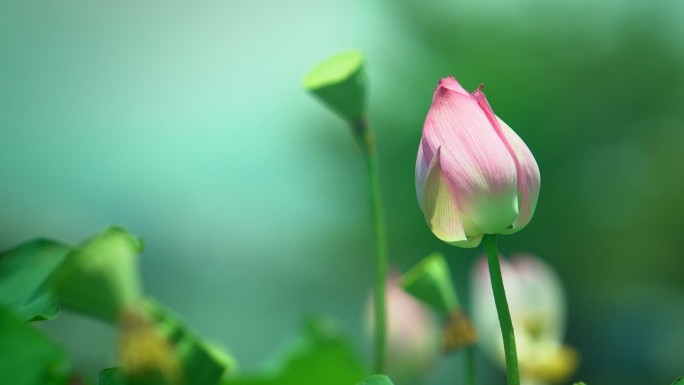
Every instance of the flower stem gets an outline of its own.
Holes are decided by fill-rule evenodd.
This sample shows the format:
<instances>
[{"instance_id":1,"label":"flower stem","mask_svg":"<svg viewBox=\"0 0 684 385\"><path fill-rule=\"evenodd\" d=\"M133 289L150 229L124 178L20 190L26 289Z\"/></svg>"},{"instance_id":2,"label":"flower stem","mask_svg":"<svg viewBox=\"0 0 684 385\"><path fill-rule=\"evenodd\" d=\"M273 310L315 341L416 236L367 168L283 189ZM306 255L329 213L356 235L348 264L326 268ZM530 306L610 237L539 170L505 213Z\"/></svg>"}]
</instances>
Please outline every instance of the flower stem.
<instances>
[{"instance_id":1,"label":"flower stem","mask_svg":"<svg viewBox=\"0 0 684 385\"><path fill-rule=\"evenodd\" d=\"M483 241L487 256L490 276L500 327L502 333L505 355L508 383L510 385L519 385L520 381L515 339L513 327L504 287L500 265L497 247L496 235L485 235Z\"/></svg>"},{"instance_id":2,"label":"flower stem","mask_svg":"<svg viewBox=\"0 0 684 385\"><path fill-rule=\"evenodd\" d=\"M476 385L476 377L475 370L476 372L475 363L475 349L474 345L470 345L472 346L467 347L465 352L466 356L466 367L465 374L466 378L464 383L470 385Z\"/></svg>"},{"instance_id":3,"label":"flower stem","mask_svg":"<svg viewBox=\"0 0 684 385\"><path fill-rule=\"evenodd\" d=\"M375 322L374 333L375 356L374 363L374 372L381 375L384 371L386 343L386 301L387 257L387 240L380 185L377 157L372 133L365 118L354 124L353 128L359 143L368 170L369 186L375 241L375 274L374 297L374 318Z\"/></svg>"}]
</instances>

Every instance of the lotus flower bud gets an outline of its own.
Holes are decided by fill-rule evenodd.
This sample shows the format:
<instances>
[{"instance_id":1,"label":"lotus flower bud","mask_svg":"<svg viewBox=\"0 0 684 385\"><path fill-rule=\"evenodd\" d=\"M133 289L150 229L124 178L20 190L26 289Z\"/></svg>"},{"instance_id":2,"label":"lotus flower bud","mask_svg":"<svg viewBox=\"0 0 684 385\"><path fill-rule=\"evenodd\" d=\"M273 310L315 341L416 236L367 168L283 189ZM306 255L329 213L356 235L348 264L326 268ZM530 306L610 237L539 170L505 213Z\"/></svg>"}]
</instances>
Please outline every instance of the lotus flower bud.
<instances>
[{"instance_id":1,"label":"lotus flower bud","mask_svg":"<svg viewBox=\"0 0 684 385\"><path fill-rule=\"evenodd\" d=\"M540 175L536 161L527 146L510 127L495 115L480 87L471 94L464 90L453 77L440 79L425 121L416 164L416 187L419 204L432 231L438 238L450 244L462 247L476 247L484 234L509 234L519 231L528 223L534 212L540 188Z\"/></svg>"},{"instance_id":2,"label":"lotus flower bud","mask_svg":"<svg viewBox=\"0 0 684 385\"><path fill-rule=\"evenodd\" d=\"M527 255L513 257L510 262L500 259L502 273L514 329L522 384L534 385L563 382L575 371L578 361L578 355L575 350L563 343L565 331L566 309L565 296L561 282L550 266L538 259ZM486 259L482 258L474 269L471 290L474 322L481 337L479 346L485 354L504 368L505 364L504 352Z\"/></svg>"}]
</instances>

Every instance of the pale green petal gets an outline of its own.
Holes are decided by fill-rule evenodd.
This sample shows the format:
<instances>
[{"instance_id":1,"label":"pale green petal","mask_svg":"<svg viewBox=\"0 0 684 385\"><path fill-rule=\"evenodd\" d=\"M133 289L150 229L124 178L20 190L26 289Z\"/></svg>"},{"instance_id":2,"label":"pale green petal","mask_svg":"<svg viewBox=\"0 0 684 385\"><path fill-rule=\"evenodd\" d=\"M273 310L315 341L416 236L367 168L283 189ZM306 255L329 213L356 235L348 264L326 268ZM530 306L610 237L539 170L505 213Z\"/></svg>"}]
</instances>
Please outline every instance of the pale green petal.
<instances>
[{"instance_id":1,"label":"pale green petal","mask_svg":"<svg viewBox=\"0 0 684 385\"><path fill-rule=\"evenodd\" d=\"M440 239L448 243L452 244L464 242L468 242L459 213L456 200L442 171L440 161L440 148L438 148L428 168L424 186L423 201L423 207L426 220L433 233Z\"/></svg>"}]
</instances>

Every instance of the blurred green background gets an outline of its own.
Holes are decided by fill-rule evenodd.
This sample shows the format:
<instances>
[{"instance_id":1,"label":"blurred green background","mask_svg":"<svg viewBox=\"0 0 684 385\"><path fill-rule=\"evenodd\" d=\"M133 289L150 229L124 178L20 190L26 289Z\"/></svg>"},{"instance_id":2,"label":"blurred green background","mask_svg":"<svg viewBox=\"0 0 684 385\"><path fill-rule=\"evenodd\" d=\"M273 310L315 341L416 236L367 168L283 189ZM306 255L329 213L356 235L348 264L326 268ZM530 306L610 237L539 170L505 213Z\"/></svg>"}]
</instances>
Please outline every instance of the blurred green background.
<instances>
[{"instance_id":1,"label":"blurred green background","mask_svg":"<svg viewBox=\"0 0 684 385\"><path fill-rule=\"evenodd\" d=\"M363 164L347 127L301 89L300 78L314 64L343 48L358 47L367 54L370 83L370 122L376 132L393 265L404 271L435 249L447 254L462 297L466 298L470 268L479 251L452 248L436 240L426 226L415 197L414 163L422 126L438 78L453 74L469 90L483 83L493 109L527 142L542 170L542 190L535 218L523 232L500 240L502 252L528 251L550 261L564 280L569 298L568 341L583 354L576 377L592 384L667 384L684 371L681 349L684 344L684 203L684 23L684 1L541 1L363 1L295 0L287 2L256 0L184 4L179 2L1 2L0 7L0 249L40 235L76 242L111 224L123 225L147 241L142 263L146 290L183 315L201 333L232 350L244 370L256 369L295 330L304 314L325 313L338 318L362 352L370 353L362 315L372 276L372 242ZM114 362L114 331L100 323L66 313L44 327L58 341L66 345L79 368L91 374ZM455 383L459 361L452 356L432 373L429 384Z\"/></svg>"}]
</instances>

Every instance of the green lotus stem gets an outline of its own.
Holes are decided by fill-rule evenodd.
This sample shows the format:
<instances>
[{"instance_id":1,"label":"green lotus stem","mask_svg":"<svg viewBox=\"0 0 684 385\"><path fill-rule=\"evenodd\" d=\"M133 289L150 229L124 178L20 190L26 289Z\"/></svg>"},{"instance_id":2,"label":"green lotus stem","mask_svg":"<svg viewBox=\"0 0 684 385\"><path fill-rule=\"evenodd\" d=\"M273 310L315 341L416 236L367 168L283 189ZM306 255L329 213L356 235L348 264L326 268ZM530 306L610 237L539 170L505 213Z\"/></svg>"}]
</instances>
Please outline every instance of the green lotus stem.
<instances>
[{"instance_id":1,"label":"green lotus stem","mask_svg":"<svg viewBox=\"0 0 684 385\"><path fill-rule=\"evenodd\" d=\"M374 318L375 322L374 333L374 345L375 351L374 372L378 374L384 373L386 344L386 286L388 261L387 254L387 239L380 184L377 156L372 133L365 118L353 124L353 128L366 164L368 171L372 218L374 226L375 246L375 268L374 303Z\"/></svg>"},{"instance_id":2,"label":"green lotus stem","mask_svg":"<svg viewBox=\"0 0 684 385\"><path fill-rule=\"evenodd\" d=\"M475 363L475 349L474 345L467 347L465 352L466 356L465 384L472 385L476 385L476 377L475 370L476 372Z\"/></svg>"},{"instance_id":3,"label":"green lotus stem","mask_svg":"<svg viewBox=\"0 0 684 385\"><path fill-rule=\"evenodd\" d=\"M482 241L486 251L491 281L500 327L502 333L505 355L508 383L510 385L520 385L520 380L516 348L514 332L504 287L499 259L497 245L496 235L486 234Z\"/></svg>"}]
</instances>

